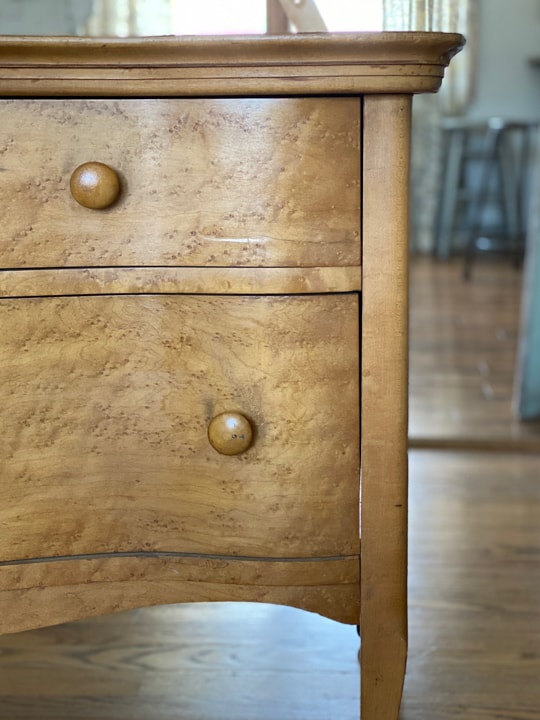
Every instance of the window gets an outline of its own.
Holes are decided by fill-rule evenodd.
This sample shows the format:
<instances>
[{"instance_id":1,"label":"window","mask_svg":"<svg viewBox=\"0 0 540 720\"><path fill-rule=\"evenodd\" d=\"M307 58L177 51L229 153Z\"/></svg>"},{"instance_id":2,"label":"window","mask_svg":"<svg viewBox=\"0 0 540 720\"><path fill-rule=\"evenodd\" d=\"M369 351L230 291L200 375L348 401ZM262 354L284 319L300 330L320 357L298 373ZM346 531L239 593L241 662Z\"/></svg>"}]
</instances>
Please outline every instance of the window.
<instances>
[{"instance_id":1,"label":"window","mask_svg":"<svg viewBox=\"0 0 540 720\"><path fill-rule=\"evenodd\" d=\"M171 0L171 11L172 33L176 35L233 34L264 34L266 30L266 0L195 0L188 2L184 0Z\"/></svg>"},{"instance_id":2,"label":"window","mask_svg":"<svg viewBox=\"0 0 540 720\"><path fill-rule=\"evenodd\" d=\"M383 27L383 0L316 0L316 3L329 31L333 32L354 31L380 31Z\"/></svg>"},{"instance_id":3,"label":"window","mask_svg":"<svg viewBox=\"0 0 540 720\"><path fill-rule=\"evenodd\" d=\"M113 36L142 35L194 35L263 34L267 32L267 3L279 5L279 0L94 0L91 17L81 30L82 34ZM350 31L372 31L381 30L383 26L383 0L316 0L316 4L329 31L337 32ZM288 0L301 8L304 0Z\"/></svg>"},{"instance_id":4,"label":"window","mask_svg":"<svg viewBox=\"0 0 540 720\"><path fill-rule=\"evenodd\" d=\"M190 2L183 0L171 0L172 32L176 35L227 34L265 34L266 28L267 0L197 0ZM362 31L381 30L383 25L383 0L316 0L317 6L329 31ZM268 0L276 3L280 0Z\"/></svg>"}]
</instances>

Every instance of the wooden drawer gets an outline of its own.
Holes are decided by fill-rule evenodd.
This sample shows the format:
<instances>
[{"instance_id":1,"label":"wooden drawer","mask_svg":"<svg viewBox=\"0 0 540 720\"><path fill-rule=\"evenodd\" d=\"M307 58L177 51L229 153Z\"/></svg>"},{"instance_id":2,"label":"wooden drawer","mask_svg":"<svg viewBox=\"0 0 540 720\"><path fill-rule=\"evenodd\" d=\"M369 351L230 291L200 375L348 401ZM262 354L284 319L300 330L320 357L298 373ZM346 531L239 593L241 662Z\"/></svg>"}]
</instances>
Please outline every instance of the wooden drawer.
<instances>
[{"instance_id":1,"label":"wooden drawer","mask_svg":"<svg viewBox=\"0 0 540 720\"><path fill-rule=\"evenodd\" d=\"M0 453L3 462L0 513L0 561L103 554L163 552L226 556L302 558L348 556L358 552L359 428L358 298L357 294L276 297L208 296L98 296L1 300L0 304L2 385ZM255 435L251 447L237 456L220 455L208 442L208 424L219 412L238 410L250 419Z\"/></svg>"},{"instance_id":2,"label":"wooden drawer","mask_svg":"<svg viewBox=\"0 0 540 720\"><path fill-rule=\"evenodd\" d=\"M167 265L188 266L339 266L360 264L360 100L356 98L307 98L299 99L192 99L0 100L0 189L4 211L0 241L0 268ZM115 171L120 185L118 201L103 209L90 209L77 203L70 192L70 180L76 167L97 160Z\"/></svg>"}]
</instances>

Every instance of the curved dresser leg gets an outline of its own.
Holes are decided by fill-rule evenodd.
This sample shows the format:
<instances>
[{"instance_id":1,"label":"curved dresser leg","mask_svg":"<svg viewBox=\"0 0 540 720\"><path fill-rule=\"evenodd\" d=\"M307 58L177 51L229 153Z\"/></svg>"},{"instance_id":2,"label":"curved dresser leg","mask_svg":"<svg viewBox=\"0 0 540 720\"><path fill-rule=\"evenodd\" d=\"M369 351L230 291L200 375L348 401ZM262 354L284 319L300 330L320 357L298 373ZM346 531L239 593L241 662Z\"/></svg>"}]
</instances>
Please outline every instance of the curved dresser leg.
<instances>
[{"instance_id":1,"label":"curved dresser leg","mask_svg":"<svg viewBox=\"0 0 540 720\"><path fill-rule=\"evenodd\" d=\"M377 638L370 634L363 638L360 654L361 664L361 720L398 720L406 666L407 645L405 640L397 635L393 638L389 633Z\"/></svg>"}]
</instances>

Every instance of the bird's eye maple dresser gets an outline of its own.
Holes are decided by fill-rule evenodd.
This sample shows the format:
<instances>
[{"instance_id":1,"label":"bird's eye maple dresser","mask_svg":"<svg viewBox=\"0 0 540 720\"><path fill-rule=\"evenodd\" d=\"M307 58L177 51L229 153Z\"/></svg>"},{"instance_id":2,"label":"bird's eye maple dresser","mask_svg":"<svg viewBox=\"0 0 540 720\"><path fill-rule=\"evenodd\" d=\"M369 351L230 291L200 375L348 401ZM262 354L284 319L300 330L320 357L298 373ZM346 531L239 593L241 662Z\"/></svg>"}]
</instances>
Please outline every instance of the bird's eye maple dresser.
<instances>
[{"instance_id":1,"label":"bird's eye maple dresser","mask_svg":"<svg viewBox=\"0 0 540 720\"><path fill-rule=\"evenodd\" d=\"M109 39L3 37L0 41L0 181L2 216L0 231L0 632L13 632L146 605L181 602L236 600L289 604L361 627L362 719L394 720L398 714L406 659L407 357L408 154L412 93L437 90L446 64L461 45L461 36L420 33L272 37Z\"/></svg>"}]
</instances>

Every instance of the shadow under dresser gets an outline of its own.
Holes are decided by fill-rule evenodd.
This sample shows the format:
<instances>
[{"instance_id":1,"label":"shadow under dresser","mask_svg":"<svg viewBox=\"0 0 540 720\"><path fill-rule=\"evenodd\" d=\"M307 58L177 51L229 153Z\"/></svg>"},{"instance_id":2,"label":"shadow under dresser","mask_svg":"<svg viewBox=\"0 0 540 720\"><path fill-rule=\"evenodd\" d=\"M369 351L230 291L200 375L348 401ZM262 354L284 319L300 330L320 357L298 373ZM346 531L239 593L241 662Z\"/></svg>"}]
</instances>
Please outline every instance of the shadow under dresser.
<instances>
[{"instance_id":1,"label":"shadow under dresser","mask_svg":"<svg viewBox=\"0 0 540 720\"><path fill-rule=\"evenodd\" d=\"M14 632L147 605L181 602L237 600L287 604L361 627L362 719L397 719L406 661L407 355L408 164L411 96L439 88L444 67L463 42L460 36L422 33L372 33L363 35L106 40L3 37L0 41L0 186L4 211L0 233L1 422L0 585L0 632Z\"/></svg>"}]
</instances>

